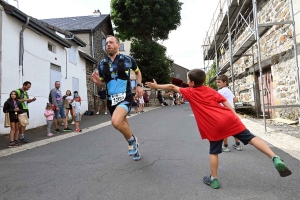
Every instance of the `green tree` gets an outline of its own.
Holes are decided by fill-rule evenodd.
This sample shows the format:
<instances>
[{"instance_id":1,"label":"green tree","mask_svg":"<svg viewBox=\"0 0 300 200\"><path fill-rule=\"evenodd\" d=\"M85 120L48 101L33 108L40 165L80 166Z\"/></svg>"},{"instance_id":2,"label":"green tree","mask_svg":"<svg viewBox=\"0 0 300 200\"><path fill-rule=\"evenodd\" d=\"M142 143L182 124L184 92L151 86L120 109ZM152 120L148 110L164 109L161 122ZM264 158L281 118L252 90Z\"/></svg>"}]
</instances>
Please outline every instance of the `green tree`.
<instances>
[{"instance_id":1,"label":"green tree","mask_svg":"<svg viewBox=\"0 0 300 200\"><path fill-rule=\"evenodd\" d=\"M175 30L180 24L181 17L180 14L182 3L177 0L111 0L111 17L116 27L115 29L118 34L118 37L122 40L141 39L150 41L151 40L155 41L168 39L169 31Z\"/></svg>"},{"instance_id":2,"label":"green tree","mask_svg":"<svg viewBox=\"0 0 300 200\"><path fill-rule=\"evenodd\" d=\"M166 48L157 43L158 40L164 40L168 39L168 36L171 31L176 29L180 24L181 18L180 14L182 3L177 0L111 0L111 17L114 23L117 35L122 41L129 40L133 41L131 48L131 55L135 58L143 76L143 82L150 81L154 78L160 83L169 83L171 79L170 74L171 62L167 59L166 52Z\"/></svg>"},{"instance_id":3,"label":"green tree","mask_svg":"<svg viewBox=\"0 0 300 200\"><path fill-rule=\"evenodd\" d=\"M166 52L166 48L154 41L138 41L134 40L134 41L131 45L131 55L135 58L139 58L135 60L137 61L137 63L143 74L143 82L152 81L153 77L159 83L170 83L171 79L170 75L172 62L166 58L165 54Z\"/></svg>"},{"instance_id":4,"label":"green tree","mask_svg":"<svg viewBox=\"0 0 300 200\"><path fill-rule=\"evenodd\" d=\"M210 83L210 79L211 81L216 75L216 63L214 62L211 66L209 70L206 74L206 85L209 86L214 89L217 89L216 82L214 81Z\"/></svg>"}]
</instances>

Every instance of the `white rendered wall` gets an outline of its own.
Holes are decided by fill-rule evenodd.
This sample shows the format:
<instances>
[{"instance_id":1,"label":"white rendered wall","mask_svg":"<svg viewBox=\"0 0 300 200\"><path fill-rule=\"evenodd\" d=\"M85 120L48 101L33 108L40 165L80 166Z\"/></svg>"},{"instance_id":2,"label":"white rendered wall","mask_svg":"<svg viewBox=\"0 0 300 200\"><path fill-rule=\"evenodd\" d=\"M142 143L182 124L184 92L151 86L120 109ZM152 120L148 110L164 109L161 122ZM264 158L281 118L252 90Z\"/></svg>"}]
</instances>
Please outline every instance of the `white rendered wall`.
<instances>
[{"instance_id":1,"label":"white rendered wall","mask_svg":"<svg viewBox=\"0 0 300 200\"><path fill-rule=\"evenodd\" d=\"M21 87L22 83L29 80L32 83L31 88L28 92L30 98L36 97L38 99L29 105L30 119L30 123L27 129L38 127L46 124L45 118L43 114L48 99L50 84L50 64L52 63L61 67L61 86L62 84L61 90L64 95L67 89L72 90L72 77L75 77L79 79L79 93L82 99L82 113L87 109L87 100L86 77L85 60L79 57L77 45L77 64L75 65L69 62L67 57L67 77L66 74L66 50L58 44L45 36L36 33L27 28L24 32L24 63L23 61L24 74L22 82L19 81L19 35L23 24L14 18L2 12L3 13L2 20L2 40L2 73L1 94L1 100L0 105L3 106L11 91ZM4 118L4 114L1 106L0 118L0 134L7 133L9 132L9 128L3 128ZM56 46L54 54L48 50L48 42L50 42Z\"/></svg>"}]
</instances>

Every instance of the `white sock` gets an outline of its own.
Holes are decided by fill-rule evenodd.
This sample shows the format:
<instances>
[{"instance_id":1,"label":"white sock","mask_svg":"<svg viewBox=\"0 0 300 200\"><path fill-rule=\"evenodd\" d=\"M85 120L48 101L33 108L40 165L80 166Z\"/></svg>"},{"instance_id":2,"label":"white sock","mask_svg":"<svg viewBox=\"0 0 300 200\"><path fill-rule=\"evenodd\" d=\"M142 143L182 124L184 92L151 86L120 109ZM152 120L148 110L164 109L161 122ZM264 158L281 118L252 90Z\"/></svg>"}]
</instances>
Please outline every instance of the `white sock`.
<instances>
[{"instance_id":1,"label":"white sock","mask_svg":"<svg viewBox=\"0 0 300 200\"><path fill-rule=\"evenodd\" d=\"M276 155L271 158L273 162L274 158L279 158L280 160L280 157Z\"/></svg>"},{"instance_id":2,"label":"white sock","mask_svg":"<svg viewBox=\"0 0 300 200\"><path fill-rule=\"evenodd\" d=\"M130 139L127 140L129 141L134 140L134 136L132 135Z\"/></svg>"},{"instance_id":3,"label":"white sock","mask_svg":"<svg viewBox=\"0 0 300 200\"><path fill-rule=\"evenodd\" d=\"M21 139L24 138L24 134L20 134L20 137Z\"/></svg>"},{"instance_id":4,"label":"white sock","mask_svg":"<svg viewBox=\"0 0 300 200\"><path fill-rule=\"evenodd\" d=\"M217 178L212 176L209 178L211 178L211 182L212 181Z\"/></svg>"}]
</instances>

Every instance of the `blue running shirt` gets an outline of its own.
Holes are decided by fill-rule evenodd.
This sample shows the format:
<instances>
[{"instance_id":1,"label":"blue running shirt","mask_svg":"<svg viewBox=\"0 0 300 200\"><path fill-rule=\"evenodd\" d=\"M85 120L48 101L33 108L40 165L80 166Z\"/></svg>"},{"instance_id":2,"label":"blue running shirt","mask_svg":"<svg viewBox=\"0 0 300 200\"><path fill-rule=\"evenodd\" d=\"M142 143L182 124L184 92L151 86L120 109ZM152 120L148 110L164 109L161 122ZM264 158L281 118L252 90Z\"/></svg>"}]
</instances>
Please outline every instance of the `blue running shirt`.
<instances>
[{"instance_id":1,"label":"blue running shirt","mask_svg":"<svg viewBox=\"0 0 300 200\"><path fill-rule=\"evenodd\" d=\"M111 59L108 57L101 60L99 64L98 69L101 82L102 81L104 81L103 66L104 61L105 63L105 59L108 61L108 64L110 68L111 76L111 80L108 82L106 82L108 95L112 95L121 93L126 92L126 96L130 96L131 94L131 86L129 76L130 78L130 69L134 71L135 72L139 71L136 62L132 57L126 55L118 54L112 63ZM128 76L128 80L126 80L118 79L117 68L118 60L119 60L121 55L122 55L124 59L125 69L126 75Z\"/></svg>"}]
</instances>

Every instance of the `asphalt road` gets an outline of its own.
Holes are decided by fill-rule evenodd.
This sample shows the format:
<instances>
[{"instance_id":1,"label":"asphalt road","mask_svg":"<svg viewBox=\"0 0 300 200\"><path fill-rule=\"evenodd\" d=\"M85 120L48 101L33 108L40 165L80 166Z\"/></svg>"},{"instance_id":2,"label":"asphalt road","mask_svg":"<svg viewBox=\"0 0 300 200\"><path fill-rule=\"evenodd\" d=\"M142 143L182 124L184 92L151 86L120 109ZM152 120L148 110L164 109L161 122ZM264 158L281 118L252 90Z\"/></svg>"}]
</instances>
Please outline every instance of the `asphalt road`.
<instances>
[{"instance_id":1,"label":"asphalt road","mask_svg":"<svg viewBox=\"0 0 300 200\"><path fill-rule=\"evenodd\" d=\"M202 181L203 176L209 175L209 144L207 140L201 140L189 104L171 107L166 107L132 117L129 121L134 134L138 137L142 159L135 162L127 153L127 144L121 134L114 129L111 125L70 138L4 157L0 158L0 200L7 200L19 199L24 200L101 200L160 200L164 199L171 200L192 200L196 199L211 200L215 199L232 200L300 200L299 184L300 180L300 162L281 150L271 146L275 153L282 157L292 171L292 175L282 179L275 169L270 159L251 146L244 146L244 150L240 152L236 151L220 154L219 179L221 189L215 190L206 185ZM234 139L230 138L231 145Z\"/></svg>"}]
</instances>

